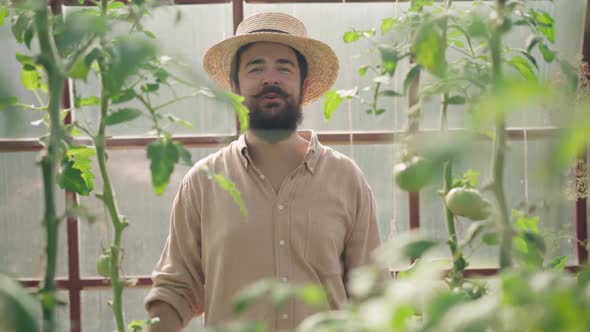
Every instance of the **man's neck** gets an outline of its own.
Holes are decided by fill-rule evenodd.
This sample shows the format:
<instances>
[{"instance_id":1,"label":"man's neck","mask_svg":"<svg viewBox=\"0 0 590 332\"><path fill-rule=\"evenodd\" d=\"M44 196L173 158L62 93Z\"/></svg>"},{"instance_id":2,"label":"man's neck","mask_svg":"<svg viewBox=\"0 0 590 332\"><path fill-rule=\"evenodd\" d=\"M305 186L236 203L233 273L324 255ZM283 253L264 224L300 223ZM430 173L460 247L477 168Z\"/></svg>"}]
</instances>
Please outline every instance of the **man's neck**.
<instances>
[{"instance_id":1,"label":"man's neck","mask_svg":"<svg viewBox=\"0 0 590 332\"><path fill-rule=\"evenodd\" d=\"M249 153L255 164L263 164L281 162L292 162L295 160L302 160L306 153L309 145L309 142L303 138L295 131L288 134L287 137L277 142L263 138L264 135L257 135L256 131L249 129L246 134L246 141Z\"/></svg>"}]
</instances>

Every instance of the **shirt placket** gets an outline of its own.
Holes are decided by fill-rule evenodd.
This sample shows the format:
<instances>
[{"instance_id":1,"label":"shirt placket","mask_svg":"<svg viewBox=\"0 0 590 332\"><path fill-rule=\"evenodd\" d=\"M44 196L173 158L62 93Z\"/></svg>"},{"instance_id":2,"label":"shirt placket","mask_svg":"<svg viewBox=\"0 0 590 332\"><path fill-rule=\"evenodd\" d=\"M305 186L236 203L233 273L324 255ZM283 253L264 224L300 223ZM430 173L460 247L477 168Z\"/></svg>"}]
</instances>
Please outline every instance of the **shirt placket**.
<instances>
[{"instance_id":1,"label":"shirt placket","mask_svg":"<svg viewBox=\"0 0 590 332\"><path fill-rule=\"evenodd\" d=\"M286 284L291 282L293 272L290 229L290 217L294 207L292 198L296 182L300 173L301 168L299 168L284 181L278 193L275 201L274 226L274 232L276 275L280 282ZM294 301L291 299L278 309L277 326L278 331L290 331L294 329L293 310Z\"/></svg>"}]
</instances>

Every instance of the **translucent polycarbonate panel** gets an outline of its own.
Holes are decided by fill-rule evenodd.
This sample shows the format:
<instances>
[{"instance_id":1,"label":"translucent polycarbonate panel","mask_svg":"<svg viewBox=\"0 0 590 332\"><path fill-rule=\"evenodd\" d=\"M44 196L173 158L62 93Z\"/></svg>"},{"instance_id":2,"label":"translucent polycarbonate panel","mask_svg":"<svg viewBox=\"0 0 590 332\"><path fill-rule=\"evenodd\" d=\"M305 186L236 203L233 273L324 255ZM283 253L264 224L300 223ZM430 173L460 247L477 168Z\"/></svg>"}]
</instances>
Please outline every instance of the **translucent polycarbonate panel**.
<instances>
[{"instance_id":1,"label":"translucent polycarbonate panel","mask_svg":"<svg viewBox=\"0 0 590 332\"><path fill-rule=\"evenodd\" d=\"M528 210L530 216L539 216L539 231L545 238L547 247L546 262L557 256L568 256L570 263L575 263L575 232L573 214L574 203L568 198L567 192L573 180L568 172L543 172L554 154L553 143L550 139L510 141L506 157L504 176L504 189L509 210ZM442 186L442 180L438 180L420 193L421 226L429 233L444 241L448 237L442 197L437 192ZM458 178L469 169L480 172L479 182L480 186L489 181L491 169L492 143L488 141L481 141L473 144L472 148L460 159L456 159L454 165L454 178ZM470 267L498 267L498 247L483 245L479 237L473 247L466 248L466 255L471 258ZM456 226L459 236L464 237L471 224L469 219L459 217ZM435 256L449 258L450 254L448 248L442 248ZM489 191L483 191L484 197L494 204L495 200ZM550 183L549 176L555 181Z\"/></svg>"},{"instance_id":2,"label":"translucent polycarbonate panel","mask_svg":"<svg viewBox=\"0 0 590 332\"><path fill-rule=\"evenodd\" d=\"M112 309L107 303L113 299L112 289L101 289L99 290L86 290L82 292L81 302L82 328L83 332L97 332L112 331L116 330L115 322ZM123 294L123 306L127 325L133 320L143 320L149 318L144 308L143 300L150 288L126 288ZM200 332L204 332L203 321L203 315L193 319L183 331Z\"/></svg>"},{"instance_id":3,"label":"translucent polycarbonate panel","mask_svg":"<svg viewBox=\"0 0 590 332\"><path fill-rule=\"evenodd\" d=\"M157 94L150 94L149 101L165 117L158 123L173 134L231 134L236 132L235 112L229 105L202 95L195 96L196 91L204 86L210 85L202 69L202 59L207 49L215 43L232 35L233 27L231 2L226 4L215 4L164 6L155 9L150 17L146 17L142 22L144 29L153 32L156 36L156 42L159 47L160 56L168 56L183 65L170 64L167 69L190 84L175 84L171 88L161 84ZM153 129L153 122L146 107L137 100L117 105L111 105L111 111L129 107L140 109L144 112L144 116L131 121L115 125L107 129L108 134L122 136L149 134ZM82 97L100 96L99 81L92 72L87 83L78 80L74 85L76 93ZM97 129L99 117L98 106L88 106L76 110L76 120ZM189 122L192 128L168 120L168 114ZM130 27L118 26L112 34L125 34ZM79 7L65 7L65 14L79 9ZM135 91L141 91L138 86Z\"/></svg>"},{"instance_id":4,"label":"translucent polycarbonate panel","mask_svg":"<svg viewBox=\"0 0 590 332\"><path fill-rule=\"evenodd\" d=\"M360 78L356 70L361 66L372 62L368 50L372 45L364 39L347 45L343 40L344 33L353 29L364 30L375 28L378 32L383 18L400 16L408 7L408 2L372 3L343 3L253 4L244 4L245 16L268 11L284 12L298 17L306 26L310 36L325 42L334 49L340 60L340 74L334 89L350 89L356 86L363 88L368 85L374 76L370 72ZM306 107L303 127L322 131L383 130L402 129L406 121L407 97L397 98L381 97L377 108L383 108L387 111L380 116L366 114L367 107L355 101L343 103L327 124L323 118L323 98ZM551 2L553 1L532 1L534 7L548 12L555 17L556 31L556 42L553 47L559 51L565 59L573 62L581 51L586 1L580 0ZM537 106L528 110L528 118L519 113L509 116L509 125L515 127L540 127L557 124L551 110ZM423 100L421 119L421 127L428 129L439 129L440 98L435 97L430 100ZM469 125L469 115L464 106L450 106L449 111L449 127L464 127ZM523 29L516 28L504 38L511 47L526 48L525 43L530 34ZM394 78L387 88L400 92L409 66L407 61L401 61L398 65ZM559 70L559 65L555 63L549 65L540 60L538 75L546 79L555 79ZM474 9L471 1L458 1L453 3L454 9L469 10ZM398 33L393 35L396 40L408 39L409 36ZM422 78L423 83L433 80L426 73ZM456 52L449 51L450 59L456 58ZM485 12L486 6L479 6L476 10ZM369 100L371 91L362 95ZM541 59L540 54L533 54Z\"/></svg>"},{"instance_id":5,"label":"translucent polycarbonate panel","mask_svg":"<svg viewBox=\"0 0 590 332\"><path fill-rule=\"evenodd\" d=\"M36 54L38 48L35 41L31 44L32 51L25 46L17 43L12 33L10 19L6 19L5 24L0 27L0 70L0 96L12 96L17 97L20 103L30 105L41 106L33 92L27 90L22 86L21 79L22 64L17 61L16 56L17 52L22 54L29 55ZM43 113L39 111L26 110L19 107L11 107L5 110L0 110L0 138L12 138L39 137L49 131L42 125L38 126L31 125L31 122L40 119ZM43 92L39 91L39 97L42 99L43 103L47 102L47 97Z\"/></svg>"},{"instance_id":6,"label":"translucent polycarbonate panel","mask_svg":"<svg viewBox=\"0 0 590 332\"><path fill-rule=\"evenodd\" d=\"M391 144L359 144L357 145L333 145L332 148L346 155L354 160L361 169L371 188L375 197L377 206L377 215L380 227L381 235L383 240L393 237L397 234L408 230L408 198L407 193L402 192L394 185L392 172L394 160L397 153L397 145Z\"/></svg>"},{"instance_id":7,"label":"translucent polycarbonate panel","mask_svg":"<svg viewBox=\"0 0 590 332\"><path fill-rule=\"evenodd\" d=\"M159 258L163 249L169 229L169 220L171 206L182 179L190 167L182 165L176 166L168 187L162 196L157 196L152 187L150 168L150 164L144 149L131 149L129 150L110 150L108 164L111 182L115 190L117 203L120 213L128 218L129 227L124 230L122 245L124 252L122 270L125 275L149 275ZM87 206L96 217L96 222L92 224L85 222L80 222L80 234L81 272L83 276L96 276L96 259L101 253L102 247L106 248L112 240L113 234L110 218L98 199L93 196L80 198L81 204ZM194 162L217 150L216 148L191 149ZM103 187L96 162L91 170L96 174L95 185L95 192L101 192Z\"/></svg>"},{"instance_id":8,"label":"translucent polycarbonate panel","mask_svg":"<svg viewBox=\"0 0 590 332\"><path fill-rule=\"evenodd\" d=\"M44 197L43 184L40 167L36 166L37 152L1 152L0 157L0 207L0 252L4 253L0 257L0 273L17 278L43 278L45 266L46 230L43 224L44 206ZM67 274L67 242L65 221L59 225L58 246L57 275L62 277ZM65 215L65 192L56 188L55 195L57 214L61 216Z\"/></svg>"}]
</instances>

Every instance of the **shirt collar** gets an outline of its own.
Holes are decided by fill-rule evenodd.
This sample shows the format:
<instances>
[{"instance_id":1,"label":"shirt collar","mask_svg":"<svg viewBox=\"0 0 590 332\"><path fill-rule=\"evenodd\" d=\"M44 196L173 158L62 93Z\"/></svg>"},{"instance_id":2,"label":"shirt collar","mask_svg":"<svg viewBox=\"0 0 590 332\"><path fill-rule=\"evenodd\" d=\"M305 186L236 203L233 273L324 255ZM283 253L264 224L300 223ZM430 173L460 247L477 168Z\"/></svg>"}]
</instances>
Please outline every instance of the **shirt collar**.
<instances>
[{"instance_id":1,"label":"shirt collar","mask_svg":"<svg viewBox=\"0 0 590 332\"><path fill-rule=\"evenodd\" d=\"M311 174L315 174L317 162L321 153L322 147L315 132L311 130L302 130L297 132L300 136L310 142L308 150L304 159L304 163L307 169ZM244 133L239 136L237 142L237 146L239 153L239 157L244 167L247 168L252 161L249 155L246 142L245 133Z\"/></svg>"}]
</instances>

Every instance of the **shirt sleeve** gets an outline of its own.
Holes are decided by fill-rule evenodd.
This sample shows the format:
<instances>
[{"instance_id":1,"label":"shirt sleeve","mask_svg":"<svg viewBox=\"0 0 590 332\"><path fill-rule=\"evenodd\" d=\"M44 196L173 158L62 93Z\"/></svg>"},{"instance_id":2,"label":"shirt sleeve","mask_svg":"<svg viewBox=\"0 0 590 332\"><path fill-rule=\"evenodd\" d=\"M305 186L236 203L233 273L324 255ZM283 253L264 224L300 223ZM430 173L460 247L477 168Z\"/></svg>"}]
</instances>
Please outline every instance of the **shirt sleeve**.
<instances>
[{"instance_id":1,"label":"shirt sleeve","mask_svg":"<svg viewBox=\"0 0 590 332\"><path fill-rule=\"evenodd\" d=\"M374 196L371 189L363 176L359 175L360 181L358 192L356 199L356 213L352 227L345 243L344 252L344 278L346 283L351 270L358 267L372 263L371 255L374 250L381 245L381 239L379 227L376 214L376 204ZM389 273L383 269L379 279L384 280L390 278Z\"/></svg>"},{"instance_id":2,"label":"shirt sleeve","mask_svg":"<svg viewBox=\"0 0 590 332\"><path fill-rule=\"evenodd\" d=\"M204 275L202 267L201 242L201 223L199 210L197 206L199 201L192 182L197 177L189 173L182 182L174 201L171 213L169 233L166 244L161 256L152 273L153 286L144 300L146 311L153 301L160 300L169 304L177 311L181 318L183 328L187 325L192 318L204 312Z\"/></svg>"}]
</instances>

